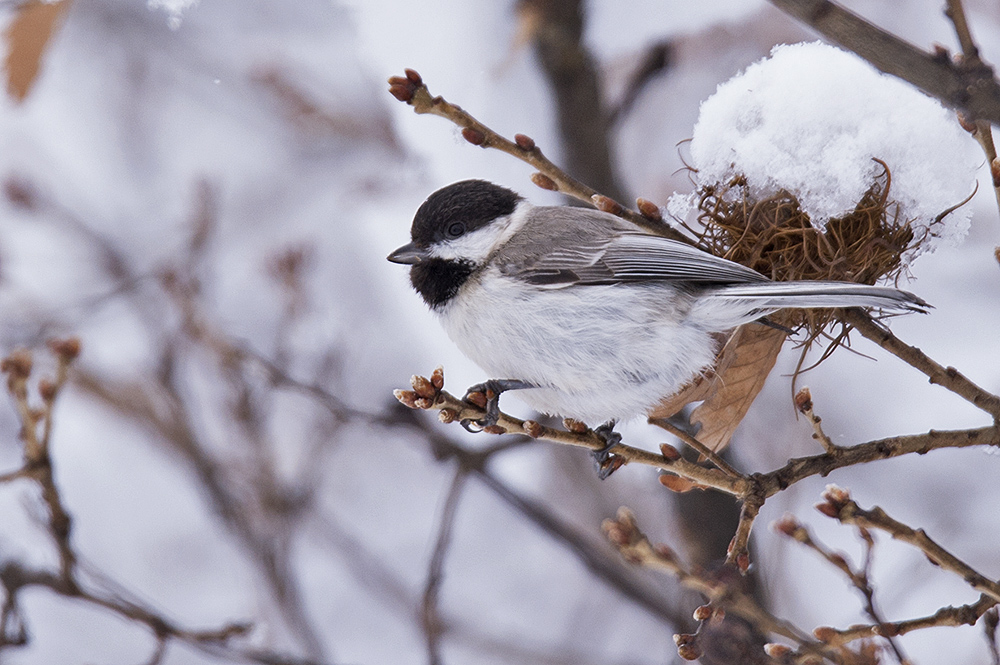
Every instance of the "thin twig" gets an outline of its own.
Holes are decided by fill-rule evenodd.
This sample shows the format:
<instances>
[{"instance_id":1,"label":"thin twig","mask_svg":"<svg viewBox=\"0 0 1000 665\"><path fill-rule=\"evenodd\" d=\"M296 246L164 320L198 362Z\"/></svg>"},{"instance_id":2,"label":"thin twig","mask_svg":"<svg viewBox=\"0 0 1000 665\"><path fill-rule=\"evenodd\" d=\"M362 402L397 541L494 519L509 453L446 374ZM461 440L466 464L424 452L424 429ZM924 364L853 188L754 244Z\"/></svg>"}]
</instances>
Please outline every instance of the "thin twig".
<instances>
[{"instance_id":1,"label":"thin twig","mask_svg":"<svg viewBox=\"0 0 1000 665\"><path fill-rule=\"evenodd\" d=\"M421 610L421 621L425 635L429 665L438 665L442 662L440 642L444 627L438 611L438 597L444 577L444 567L459 502L469 470L460 465L457 469L444 503L438 529L438 535L430 561Z\"/></svg>"},{"instance_id":2,"label":"thin twig","mask_svg":"<svg viewBox=\"0 0 1000 665\"><path fill-rule=\"evenodd\" d=\"M916 369L928 376L930 383L940 385L965 399L980 409L993 416L994 420L1000 422L1000 397L985 390L968 379L953 367L944 367L933 360L917 348L909 345L899 339L884 326L876 322L864 311L852 308L844 311L844 320L863 335Z\"/></svg>"},{"instance_id":3,"label":"thin twig","mask_svg":"<svg viewBox=\"0 0 1000 665\"><path fill-rule=\"evenodd\" d=\"M398 100L409 103L417 114L429 113L447 119L463 129L463 135L470 143L485 148L493 148L511 155L537 168L542 177L534 179L536 184L568 195L592 205L599 201L603 210L614 213L650 232L691 244L691 240L658 219L647 217L620 204L615 204L592 188L572 177L549 160L531 138L521 134L515 135L515 141L510 141L497 133L458 106L450 103L440 96L432 96L419 74L412 70L406 70L406 76L389 78L390 91Z\"/></svg>"},{"instance_id":4,"label":"thin twig","mask_svg":"<svg viewBox=\"0 0 1000 665\"><path fill-rule=\"evenodd\" d=\"M921 529L915 529L890 517L879 506L866 511L852 500L847 491L836 487L829 487L823 496L826 501L816 507L824 514L846 524L852 524L860 527L885 531L894 539L914 546L921 550L933 564L958 575L974 589L1000 603L1000 582L987 578L934 541Z\"/></svg>"},{"instance_id":5,"label":"thin twig","mask_svg":"<svg viewBox=\"0 0 1000 665\"><path fill-rule=\"evenodd\" d=\"M966 625L974 625L987 611L996 606L996 601L983 594L976 603L957 607L945 607L928 616L892 622L854 625L844 629L836 629L824 626L817 629L826 644L837 646L861 639L869 639L881 636L899 636L918 630L937 627L952 627Z\"/></svg>"},{"instance_id":6,"label":"thin twig","mask_svg":"<svg viewBox=\"0 0 1000 665\"><path fill-rule=\"evenodd\" d=\"M667 419L659 418L657 419L650 419L650 423L668 431L676 436L682 441L714 464L715 466L728 475L734 478L741 478L745 476L727 462L713 450L682 429L676 426Z\"/></svg>"}]
</instances>

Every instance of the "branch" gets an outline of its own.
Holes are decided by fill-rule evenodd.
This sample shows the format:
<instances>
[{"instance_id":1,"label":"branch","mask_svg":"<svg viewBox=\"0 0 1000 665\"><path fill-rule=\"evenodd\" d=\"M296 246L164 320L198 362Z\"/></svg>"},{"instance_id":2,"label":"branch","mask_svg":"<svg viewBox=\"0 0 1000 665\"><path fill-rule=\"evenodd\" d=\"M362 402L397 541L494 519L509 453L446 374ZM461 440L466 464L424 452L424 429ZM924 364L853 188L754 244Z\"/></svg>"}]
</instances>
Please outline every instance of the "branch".
<instances>
[{"instance_id":1,"label":"branch","mask_svg":"<svg viewBox=\"0 0 1000 665\"><path fill-rule=\"evenodd\" d=\"M859 570L855 570L843 555L831 551L815 539L806 527L797 522L793 517L787 516L775 523L775 530L789 537L811 549L844 574L850 582L864 597L866 613L874 621L876 626L887 626L887 622L882 619L880 612L875 608L874 590L870 583L874 549L874 540L866 529L858 528L865 545L864 566ZM901 648L893 638L897 634L887 628L878 634L887 639L900 664L909 662L903 653ZM828 634L831 629L827 627L820 627L813 633L829 644L834 643ZM874 636L861 634L857 637L869 637Z\"/></svg>"},{"instance_id":2,"label":"branch","mask_svg":"<svg viewBox=\"0 0 1000 665\"><path fill-rule=\"evenodd\" d=\"M772 4L791 16L809 25L825 37L854 52L882 71L905 80L951 107L965 111L974 118L1000 123L1000 84L994 76L992 68L981 61L963 61L957 64L941 53L927 53L891 34L829 0L771 0Z\"/></svg>"},{"instance_id":3,"label":"branch","mask_svg":"<svg viewBox=\"0 0 1000 665\"><path fill-rule=\"evenodd\" d=\"M469 142L484 148L493 148L511 155L529 164L540 171L531 178L536 185L571 196L605 211L620 216L652 233L691 244L691 240L663 222L655 205L640 199L638 205L642 213L633 211L612 200L574 178L551 162L531 138L522 134L517 134L513 142L496 133L460 107L450 103L440 96L433 97L417 72L407 68L405 77L393 77L389 79L390 91L398 100L410 104L418 115L427 113L445 118L463 129L462 135Z\"/></svg>"},{"instance_id":4,"label":"branch","mask_svg":"<svg viewBox=\"0 0 1000 665\"><path fill-rule=\"evenodd\" d=\"M831 485L823 495L825 501L817 506L820 512L845 524L851 524L866 528L879 529L891 535L893 539L908 543L921 550L933 564L958 575L977 591L988 596L995 602L1000 602L1000 583L990 579L979 573L935 542L921 529L914 529L890 517L879 506L867 511L851 499L847 491Z\"/></svg>"},{"instance_id":5,"label":"branch","mask_svg":"<svg viewBox=\"0 0 1000 665\"><path fill-rule=\"evenodd\" d=\"M955 627L965 625L974 625L987 611L996 606L998 602L983 594L976 603L957 607L949 606L941 609L929 616L893 622L884 622L873 624L854 625L844 629L836 629L829 627L818 627L816 632L826 644L833 646L845 644L858 639L869 639L875 637L891 637L900 636L917 630L936 627Z\"/></svg>"},{"instance_id":6,"label":"branch","mask_svg":"<svg viewBox=\"0 0 1000 665\"><path fill-rule=\"evenodd\" d=\"M681 458L672 459L662 455L619 443L612 448L609 452L625 461L649 465L691 480L700 485L711 487L732 495L743 496L748 490L748 482L742 477L735 478L719 470L706 468ZM486 414L483 408L457 398L443 390L443 371L439 367L430 379L418 376L412 378L413 391L397 390L393 392L398 400L410 408L439 410L439 416L442 421L448 423L457 421L482 419ZM530 420L523 420L501 413L496 425L485 431L494 434L518 434L549 441L598 451L606 448L606 442L590 429L575 422L571 430L558 430Z\"/></svg>"},{"instance_id":7,"label":"branch","mask_svg":"<svg viewBox=\"0 0 1000 665\"><path fill-rule=\"evenodd\" d=\"M444 575L444 565L451 539L451 535L458 506L469 470L459 465L449 489L441 515L438 536L429 565L429 569L424 591L421 613L421 620L427 645L428 661L431 665L440 665L443 661L441 654L440 637L445 629L438 612L438 598Z\"/></svg>"},{"instance_id":8,"label":"branch","mask_svg":"<svg viewBox=\"0 0 1000 665\"><path fill-rule=\"evenodd\" d=\"M885 327L876 322L866 312L852 308L844 310L844 321L854 327L864 336L918 370L928 376L930 383L939 385L953 392L992 416L995 422L1000 422L1000 398L978 386L952 367L944 367L930 358L919 349L909 345L899 339Z\"/></svg>"},{"instance_id":9,"label":"branch","mask_svg":"<svg viewBox=\"0 0 1000 665\"><path fill-rule=\"evenodd\" d=\"M748 595L721 579L714 579L698 569L689 569L682 564L675 552L665 545L653 545L639 528L635 516L627 508L621 508L615 519L605 520L602 527L609 540L614 544L625 559L631 563L668 573L679 581L681 585L704 596L711 606L743 618L765 634L779 635L796 643L804 652L828 658L836 662L841 662L836 652L821 642L815 640L788 622L776 617L761 607ZM675 636L682 658L691 659L698 657L697 645L685 639L692 636ZM709 621L711 613L705 613L704 619Z\"/></svg>"}]
</instances>

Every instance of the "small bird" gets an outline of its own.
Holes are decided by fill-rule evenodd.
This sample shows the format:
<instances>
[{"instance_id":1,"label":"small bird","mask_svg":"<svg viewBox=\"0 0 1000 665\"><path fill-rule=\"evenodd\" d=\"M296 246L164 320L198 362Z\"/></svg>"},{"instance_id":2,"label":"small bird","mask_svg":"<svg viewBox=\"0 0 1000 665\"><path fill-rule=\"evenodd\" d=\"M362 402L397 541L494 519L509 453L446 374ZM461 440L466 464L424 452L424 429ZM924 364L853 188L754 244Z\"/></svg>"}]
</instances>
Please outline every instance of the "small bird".
<instances>
[{"instance_id":1,"label":"small bird","mask_svg":"<svg viewBox=\"0 0 1000 665\"><path fill-rule=\"evenodd\" d=\"M411 242L393 252L387 260L411 266L410 281L460 350L488 373L492 380L470 388L470 392L517 390L518 397L538 411L591 424L608 423L606 433L617 423L646 413L712 365L719 349L718 334L785 308L875 307L888 311L924 311L928 305L916 295L893 288L841 282L800 281L774 282L754 270L680 242L654 235L617 216L591 209L561 206L535 206L511 190L483 180L464 180L435 191L417 210L411 229ZM480 425L494 424L499 411L494 400Z\"/></svg>"}]
</instances>

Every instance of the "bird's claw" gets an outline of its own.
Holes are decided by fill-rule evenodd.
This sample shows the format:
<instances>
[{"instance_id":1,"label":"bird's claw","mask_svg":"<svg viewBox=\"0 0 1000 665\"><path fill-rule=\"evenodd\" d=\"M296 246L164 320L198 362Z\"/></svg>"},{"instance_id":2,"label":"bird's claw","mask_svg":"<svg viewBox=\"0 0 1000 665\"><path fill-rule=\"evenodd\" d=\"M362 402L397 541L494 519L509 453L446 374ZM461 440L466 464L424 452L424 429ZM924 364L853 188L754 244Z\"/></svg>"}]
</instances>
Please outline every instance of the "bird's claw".
<instances>
[{"instance_id":1,"label":"bird's claw","mask_svg":"<svg viewBox=\"0 0 1000 665\"><path fill-rule=\"evenodd\" d=\"M592 430L606 444L600 449L596 450L592 453L596 466L599 479L603 480L607 478L625 463L625 458L611 452L613 448L621 443L622 437L620 433L614 431L615 421L611 421Z\"/></svg>"},{"instance_id":2,"label":"bird's claw","mask_svg":"<svg viewBox=\"0 0 1000 665\"><path fill-rule=\"evenodd\" d=\"M460 421L463 427L469 432L476 433L496 426L500 417L499 400L500 394L509 390L514 390L532 388L536 386L527 382L514 379L491 379L482 383L476 384L468 388L463 400L484 409L485 413L484 417L477 419L464 419Z\"/></svg>"}]
</instances>

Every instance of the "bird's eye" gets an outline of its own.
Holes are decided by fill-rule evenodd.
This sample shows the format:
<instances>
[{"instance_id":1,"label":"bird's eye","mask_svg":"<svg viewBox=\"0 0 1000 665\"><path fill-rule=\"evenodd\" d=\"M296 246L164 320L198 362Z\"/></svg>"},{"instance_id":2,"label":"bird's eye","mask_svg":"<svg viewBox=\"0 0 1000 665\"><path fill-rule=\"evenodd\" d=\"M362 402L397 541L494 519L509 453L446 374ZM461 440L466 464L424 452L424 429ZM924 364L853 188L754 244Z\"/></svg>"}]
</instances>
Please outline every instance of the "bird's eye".
<instances>
[{"instance_id":1,"label":"bird's eye","mask_svg":"<svg viewBox=\"0 0 1000 665\"><path fill-rule=\"evenodd\" d=\"M448 235L453 238L456 238L464 234L466 229L465 224L461 222L455 222L450 225L447 230Z\"/></svg>"}]
</instances>

